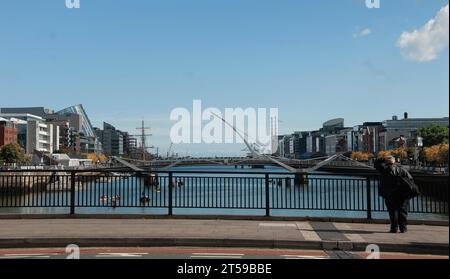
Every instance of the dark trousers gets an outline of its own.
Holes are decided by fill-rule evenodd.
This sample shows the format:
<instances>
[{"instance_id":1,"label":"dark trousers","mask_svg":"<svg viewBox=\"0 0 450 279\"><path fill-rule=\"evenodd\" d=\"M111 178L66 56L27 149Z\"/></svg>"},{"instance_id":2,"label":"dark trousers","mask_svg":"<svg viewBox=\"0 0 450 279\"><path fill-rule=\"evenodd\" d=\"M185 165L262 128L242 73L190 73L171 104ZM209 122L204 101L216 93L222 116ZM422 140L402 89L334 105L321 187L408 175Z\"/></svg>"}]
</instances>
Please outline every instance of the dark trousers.
<instances>
[{"instance_id":1,"label":"dark trousers","mask_svg":"<svg viewBox=\"0 0 450 279\"><path fill-rule=\"evenodd\" d=\"M408 199L405 199L394 197L390 198L385 198L385 203L389 213L391 225L391 230L397 230L399 227L401 231L407 228L407 220L409 201Z\"/></svg>"}]
</instances>

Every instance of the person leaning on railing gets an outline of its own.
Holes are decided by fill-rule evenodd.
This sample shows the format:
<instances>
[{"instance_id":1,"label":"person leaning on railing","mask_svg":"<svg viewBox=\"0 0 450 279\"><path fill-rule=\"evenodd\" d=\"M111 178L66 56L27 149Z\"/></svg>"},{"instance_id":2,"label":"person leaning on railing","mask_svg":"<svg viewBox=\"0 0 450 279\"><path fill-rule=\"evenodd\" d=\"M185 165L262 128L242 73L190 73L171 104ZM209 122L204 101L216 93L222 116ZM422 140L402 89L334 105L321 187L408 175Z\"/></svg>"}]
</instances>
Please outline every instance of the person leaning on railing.
<instances>
[{"instance_id":1,"label":"person leaning on railing","mask_svg":"<svg viewBox=\"0 0 450 279\"><path fill-rule=\"evenodd\" d=\"M414 183L413 178L409 172L399 164L396 164L393 155L375 159L374 166L381 175L381 181L379 191L380 196L384 198L389 214L391 226L390 233L397 233L399 229L401 233L407 233L407 220L409 200L414 197L419 195L418 187Z\"/></svg>"}]
</instances>

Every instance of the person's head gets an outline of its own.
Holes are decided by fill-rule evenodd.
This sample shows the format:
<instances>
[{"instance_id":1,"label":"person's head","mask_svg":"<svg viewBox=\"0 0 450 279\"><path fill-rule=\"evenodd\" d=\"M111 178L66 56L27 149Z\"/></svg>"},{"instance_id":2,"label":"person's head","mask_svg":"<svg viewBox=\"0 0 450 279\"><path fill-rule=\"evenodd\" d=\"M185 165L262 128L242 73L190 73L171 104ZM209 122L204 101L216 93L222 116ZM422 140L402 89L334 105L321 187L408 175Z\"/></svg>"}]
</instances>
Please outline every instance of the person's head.
<instances>
[{"instance_id":1,"label":"person's head","mask_svg":"<svg viewBox=\"0 0 450 279\"><path fill-rule=\"evenodd\" d=\"M384 157L384 161L388 164L392 165L393 164L396 162L395 157L394 157L390 155Z\"/></svg>"}]
</instances>

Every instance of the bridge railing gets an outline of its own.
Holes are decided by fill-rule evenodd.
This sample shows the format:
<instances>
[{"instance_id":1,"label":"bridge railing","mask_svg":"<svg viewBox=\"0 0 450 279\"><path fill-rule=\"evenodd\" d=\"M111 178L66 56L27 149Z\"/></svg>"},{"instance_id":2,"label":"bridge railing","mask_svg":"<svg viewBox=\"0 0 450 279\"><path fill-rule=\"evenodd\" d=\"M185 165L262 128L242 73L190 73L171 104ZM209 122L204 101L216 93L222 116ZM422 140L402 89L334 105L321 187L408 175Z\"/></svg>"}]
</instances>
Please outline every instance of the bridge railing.
<instances>
[{"instance_id":1,"label":"bridge railing","mask_svg":"<svg viewBox=\"0 0 450 279\"><path fill-rule=\"evenodd\" d=\"M214 209L259 210L269 217L273 210L300 210L365 212L368 219L372 218L372 212L386 212L383 200L378 195L379 178L372 174L354 176L333 174L293 175L289 173L240 172L162 171L156 173L146 172L129 173L125 172L113 173L98 171L43 172L29 170L0 172L0 214L2 208L67 208L72 215L79 208L163 208L172 216L174 210L193 209L201 210ZM410 200L410 213L421 213L448 214L448 176L441 177L424 176L415 178L423 195Z\"/></svg>"}]
</instances>

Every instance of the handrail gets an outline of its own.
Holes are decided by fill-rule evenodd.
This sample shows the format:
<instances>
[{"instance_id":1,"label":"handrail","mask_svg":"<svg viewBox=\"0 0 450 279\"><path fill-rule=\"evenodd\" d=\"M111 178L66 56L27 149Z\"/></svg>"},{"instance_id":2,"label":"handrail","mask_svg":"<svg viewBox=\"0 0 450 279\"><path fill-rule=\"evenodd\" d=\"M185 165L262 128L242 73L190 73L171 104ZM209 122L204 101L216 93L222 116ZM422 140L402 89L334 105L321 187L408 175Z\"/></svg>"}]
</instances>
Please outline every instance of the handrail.
<instances>
[{"instance_id":1,"label":"handrail","mask_svg":"<svg viewBox=\"0 0 450 279\"><path fill-rule=\"evenodd\" d=\"M61 172L75 172L76 174L91 173L109 173L113 172L122 173L147 173L154 174L161 173L166 174L170 173L177 174L208 174L253 175L263 175L267 174L272 175L278 175L295 176L295 173L285 172L244 171L216 171L206 170L202 171L194 170L154 170L134 171L127 169L94 169L72 170L56 170L0 170L0 176L3 173L40 173L44 172L48 173ZM380 174L375 172L371 173L366 173L362 172L358 173L338 173L324 172L326 173L318 172L314 172L306 175L315 176L328 176L351 177L371 177L375 178L380 177ZM444 178L450 176L447 174L419 174L413 173L413 178Z\"/></svg>"}]
</instances>

